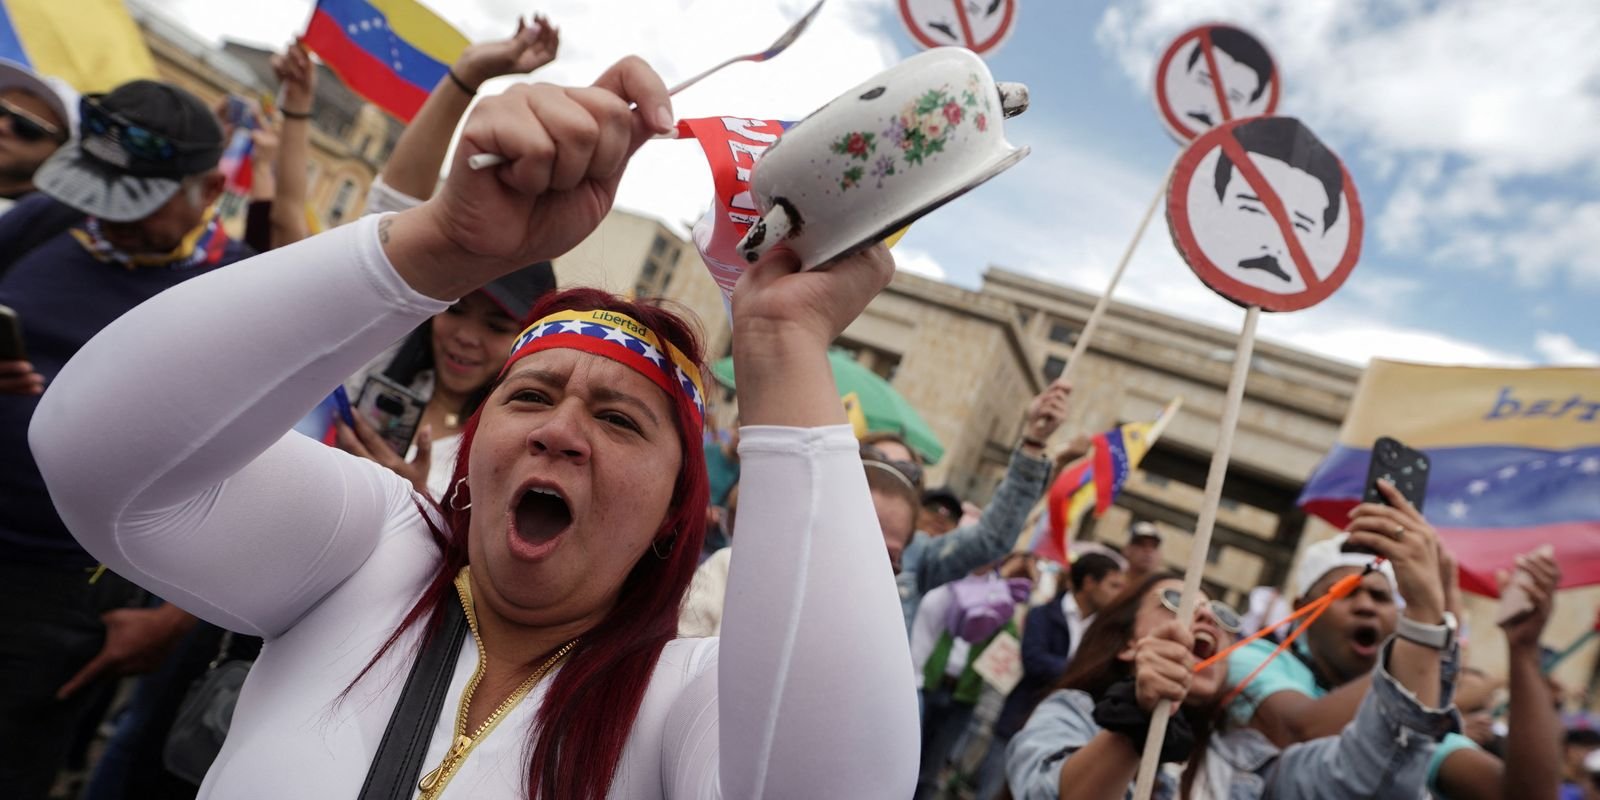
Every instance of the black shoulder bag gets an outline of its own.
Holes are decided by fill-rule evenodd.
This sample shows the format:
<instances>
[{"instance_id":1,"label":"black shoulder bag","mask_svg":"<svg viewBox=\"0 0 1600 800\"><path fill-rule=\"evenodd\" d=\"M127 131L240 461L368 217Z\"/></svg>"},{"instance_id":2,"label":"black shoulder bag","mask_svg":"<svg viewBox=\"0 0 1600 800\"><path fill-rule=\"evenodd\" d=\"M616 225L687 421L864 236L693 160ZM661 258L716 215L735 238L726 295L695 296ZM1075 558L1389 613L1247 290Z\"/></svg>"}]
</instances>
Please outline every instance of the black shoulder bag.
<instances>
[{"instance_id":1,"label":"black shoulder bag","mask_svg":"<svg viewBox=\"0 0 1600 800\"><path fill-rule=\"evenodd\" d=\"M442 613L441 628L422 648L408 676L400 698L390 719L359 795L359 800L407 800L414 797L429 743L444 703L456 660L468 629L464 611L459 603L446 600Z\"/></svg>"}]
</instances>

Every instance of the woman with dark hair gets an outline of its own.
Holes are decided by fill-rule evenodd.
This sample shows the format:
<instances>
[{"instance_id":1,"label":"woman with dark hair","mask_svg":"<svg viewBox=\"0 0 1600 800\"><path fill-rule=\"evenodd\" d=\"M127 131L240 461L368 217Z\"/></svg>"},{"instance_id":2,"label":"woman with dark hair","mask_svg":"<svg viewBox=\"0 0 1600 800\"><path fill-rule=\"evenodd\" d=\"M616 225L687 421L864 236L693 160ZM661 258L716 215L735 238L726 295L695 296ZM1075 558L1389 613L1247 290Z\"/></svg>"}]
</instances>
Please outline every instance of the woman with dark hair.
<instances>
[{"instance_id":1,"label":"woman with dark hair","mask_svg":"<svg viewBox=\"0 0 1600 800\"><path fill-rule=\"evenodd\" d=\"M587 289L546 297L506 358L488 398L466 423L449 493L437 507L391 471L287 431L333 385L407 331L488 281L575 247L607 214L632 151L673 124L666 86L644 62L629 57L583 89L523 84L479 103L465 126L446 187L422 207L355 222L166 292L121 318L79 352L42 401L30 434L42 471L72 533L111 568L205 619L267 639L239 698L229 737L200 790L201 798L359 797L367 775L423 797L562 800L787 796L908 797L917 768L916 701L895 590L854 438L833 382L826 347L892 278L892 258L878 245L808 272L782 247L749 268L734 293L733 328L742 423L742 530L722 638L674 639L675 621L705 534L701 347L688 322L665 310ZM396 768L369 773L382 742L412 743L417 781ZM395 714L430 695L405 688L435 685L442 712ZM467 159L487 152L507 159L495 170L470 170Z\"/></svg>"},{"instance_id":2,"label":"woman with dark hair","mask_svg":"<svg viewBox=\"0 0 1600 800\"><path fill-rule=\"evenodd\" d=\"M448 491L465 424L488 394L505 356L537 300L556 288L552 266L547 262L523 268L463 297L440 314L434 316L344 381L350 398L357 399L370 378L378 375L404 388L426 403L412 443L405 454L397 452L359 415L354 430L335 418L339 446L352 454L375 461L407 479L419 491L440 502Z\"/></svg>"},{"instance_id":3,"label":"woman with dark hair","mask_svg":"<svg viewBox=\"0 0 1600 800\"><path fill-rule=\"evenodd\" d=\"M1120 800L1131 793L1152 712L1159 702L1181 702L1168 727L1153 797L1216 800L1268 797L1290 800L1317 798L1387 798L1414 800L1423 792L1429 758L1439 738L1458 722L1450 701L1458 653L1452 648L1442 654L1399 639L1388 645L1357 717L1341 734L1279 749L1250 727L1220 729L1227 665L1220 662L1196 674L1194 666L1232 643L1239 624L1237 613L1208 599L1198 604L1192 629L1178 623L1183 578L1172 574L1154 574L1135 585L1095 617L1056 691L1044 698L1006 752L1008 785L1015 800Z\"/></svg>"}]
</instances>

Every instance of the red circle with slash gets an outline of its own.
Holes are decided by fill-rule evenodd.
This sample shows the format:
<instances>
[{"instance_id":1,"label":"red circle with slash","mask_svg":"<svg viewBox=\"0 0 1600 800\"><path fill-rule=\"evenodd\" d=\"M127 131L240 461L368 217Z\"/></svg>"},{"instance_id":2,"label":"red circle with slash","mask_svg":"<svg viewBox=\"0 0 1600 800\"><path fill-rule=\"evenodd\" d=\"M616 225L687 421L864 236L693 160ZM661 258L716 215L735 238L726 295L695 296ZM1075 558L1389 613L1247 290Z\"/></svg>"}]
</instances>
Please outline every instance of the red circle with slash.
<instances>
[{"instance_id":1,"label":"red circle with slash","mask_svg":"<svg viewBox=\"0 0 1600 800\"><path fill-rule=\"evenodd\" d=\"M1231 25L1207 24L1185 31L1170 44L1159 60L1154 79L1154 95L1161 120L1170 133L1181 142L1188 142L1219 124L1236 119L1275 113L1282 88L1276 62L1259 37Z\"/></svg>"},{"instance_id":2,"label":"red circle with slash","mask_svg":"<svg viewBox=\"0 0 1600 800\"><path fill-rule=\"evenodd\" d=\"M969 11L965 0L897 0L902 21L914 39L924 47L959 46L969 49L981 56L992 54L1008 38L1014 26L1018 0L982 0L975 13Z\"/></svg>"},{"instance_id":3,"label":"red circle with slash","mask_svg":"<svg viewBox=\"0 0 1600 800\"><path fill-rule=\"evenodd\" d=\"M1181 256L1208 287L1240 306L1258 306L1266 311L1294 311L1310 307L1329 297L1349 276L1359 259L1364 222L1356 186L1342 162L1299 121L1288 117L1257 117L1225 123L1200 136L1177 161L1168 189L1166 206L1170 232ZM1251 147L1241 144L1241 131Z\"/></svg>"}]
</instances>

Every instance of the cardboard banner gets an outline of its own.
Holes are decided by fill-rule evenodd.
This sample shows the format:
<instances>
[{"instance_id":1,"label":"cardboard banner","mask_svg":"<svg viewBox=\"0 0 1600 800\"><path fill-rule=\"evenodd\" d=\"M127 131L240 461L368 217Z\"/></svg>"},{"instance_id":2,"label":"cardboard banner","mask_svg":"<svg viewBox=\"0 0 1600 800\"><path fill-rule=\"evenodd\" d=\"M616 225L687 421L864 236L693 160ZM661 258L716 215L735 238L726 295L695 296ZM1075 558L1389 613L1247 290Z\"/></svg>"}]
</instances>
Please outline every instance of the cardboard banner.
<instances>
[{"instance_id":1,"label":"cardboard banner","mask_svg":"<svg viewBox=\"0 0 1600 800\"><path fill-rule=\"evenodd\" d=\"M960 46L986 57L997 51L1009 36L1015 26L1018 0L984 0L980 4L962 0L897 0L901 19L914 40L924 47Z\"/></svg>"},{"instance_id":2,"label":"cardboard banner","mask_svg":"<svg viewBox=\"0 0 1600 800\"><path fill-rule=\"evenodd\" d=\"M1167 130L1181 143L1191 141L1207 131L1226 122L1247 117L1273 114L1277 108L1281 90L1280 76L1272 56L1260 39L1235 26L1212 24L1193 28L1179 35L1163 54L1156 69L1154 95L1160 117Z\"/></svg>"},{"instance_id":3,"label":"cardboard banner","mask_svg":"<svg viewBox=\"0 0 1600 800\"><path fill-rule=\"evenodd\" d=\"M1355 184L1339 159L1300 121L1288 117L1260 117L1223 124L1197 139L1180 158L1166 195L1170 230L1179 253L1206 285L1240 306L1257 306L1268 311L1291 311L1311 307L1329 296L1347 279L1359 259L1364 221Z\"/></svg>"}]
</instances>

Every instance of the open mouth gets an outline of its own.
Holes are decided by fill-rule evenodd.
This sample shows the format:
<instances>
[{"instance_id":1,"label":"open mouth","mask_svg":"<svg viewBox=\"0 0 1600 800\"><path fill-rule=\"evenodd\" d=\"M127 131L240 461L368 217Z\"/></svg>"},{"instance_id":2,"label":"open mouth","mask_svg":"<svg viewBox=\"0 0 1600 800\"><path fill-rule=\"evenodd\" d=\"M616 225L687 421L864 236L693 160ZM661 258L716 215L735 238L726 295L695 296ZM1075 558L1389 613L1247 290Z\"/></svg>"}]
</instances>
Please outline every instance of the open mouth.
<instances>
[{"instance_id":1,"label":"open mouth","mask_svg":"<svg viewBox=\"0 0 1600 800\"><path fill-rule=\"evenodd\" d=\"M1375 626L1365 625L1355 629L1351 635L1352 645L1358 655L1369 657L1375 655L1380 641L1380 633Z\"/></svg>"},{"instance_id":2,"label":"open mouth","mask_svg":"<svg viewBox=\"0 0 1600 800\"><path fill-rule=\"evenodd\" d=\"M535 558L549 551L556 541L571 525L573 518L568 502L554 489L539 487L532 487L523 492L514 510L513 548L520 556Z\"/></svg>"},{"instance_id":3,"label":"open mouth","mask_svg":"<svg viewBox=\"0 0 1600 800\"><path fill-rule=\"evenodd\" d=\"M1198 630L1193 633L1193 644L1191 651L1196 658L1203 661L1213 656L1218 651L1217 640L1209 631Z\"/></svg>"}]
</instances>

